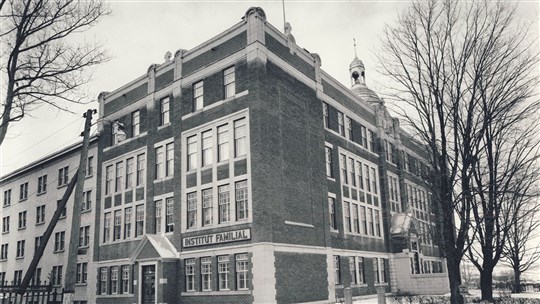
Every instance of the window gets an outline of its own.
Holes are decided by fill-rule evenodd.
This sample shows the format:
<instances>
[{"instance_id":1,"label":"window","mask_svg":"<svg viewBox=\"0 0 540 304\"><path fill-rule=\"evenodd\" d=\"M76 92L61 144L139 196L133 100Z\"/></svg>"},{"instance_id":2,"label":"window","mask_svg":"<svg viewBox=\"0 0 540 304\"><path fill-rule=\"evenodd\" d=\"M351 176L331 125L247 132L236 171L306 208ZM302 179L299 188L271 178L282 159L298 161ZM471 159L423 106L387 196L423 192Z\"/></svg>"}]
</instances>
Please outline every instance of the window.
<instances>
[{"instance_id":1,"label":"window","mask_svg":"<svg viewBox=\"0 0 540 304\"><path fill-rule=\"evenodd\" d=\"M155 179L160 179L164 177L164 165L165 167L164 160L164 148L162 145L161 147L157 147L155 150L156 157L155 164Z\"/></svg>"},{"instance_id":2,"label":"window","mask_svg":"<svg viewBox=\"0 0 540 304\"><path fill-rule=\"evenodd\" d=\"M364 257L357 257L358 273L358 283L364 283L365 285L366 281L365 278Z\"/></svg>"},{"instance_id":3,"label":"window","mask_svg":"<svg viewBox=\"0 0 540 304\"><path fill-rule=\"evenodd\" d=\"M138 186L143 185L143 184L145 180L145 155L144 153L142 154L137 155L137 181L136 185Z\"/></svg>"},{"instance_id":4,"label":"window","mask_svg":"<svg viewBox=\"0 0 540 304\"><path fill-rule=\"evenodd\" d=\"M112 182L113 176L112 178L113 172L113 167L114 166L110 165L106 167L105 178L105 193L106 195L111 194L112 188Z\"/></svg>"},{"instance_id":5,"label":"window","mask_svg":"<svg viewBox=\"0 0 540 304\"><path fill-rule=\"evenodd\" d=\"M364 148L368 149L367 138L367 131L366 127L361 125L360 128L360 134L361 136L360 143Z\"/></svg>"},{"instance_id":6,"label":"window","mask_svg":"<svg viewBox=\"0 0 540 304\"><path fill-rule=\"evenodd\" d=\"M342 183L347 184L348 184L348 180L347 165L347 160L345 155L344 154L340 154L339 161L340 159L341 177Z\"/></svg>"},{"instance_id":7,"label":"window","mask_svg":"<svg viewBox=\"0 0 540 304\"><path fill-rule=\"evenodd\" d=\"M19 212L18 217L18 229L22 229L26 228L27 212L28 211L21 211L23 212Z\"/></svg>"},{"instance_id":8,"label":"window","mask_svg":"<svg viewBox=\"0 0 540 304\"><path fill-rule=\"evenodd\" d=\"M90 243L90 226L82 226L84 227L80 227L79 236L79 247L81 248L88 247Z\"/></svg>"},{"instance_id":9,"label":"window","mask_svg":"<svg viewBox=\"0 0 540 304\"><path fill-rule=\"evenodd\" d=\"M234 130L235 152L235 157L237 157L242 156L246 154L246 120L247 119L244 118L234 121Z\"/></svg>"},{"instance_id":10,"label":"window","mask_svg":"<svg viewBox=\"0 0 540 304\"><path fill-rule=\"evenodd\" d=\"M230 265L229 256L219 256L217 257L218 261L218 276L219 284L218 286L219 290L229 290L230 270Z\"/></svg>"},{"instance_id":11,"label":"window","mask_svg":"<svg viewBox=\"0 0 540 304\"><path fill-rule=\"evenodd\" d=\"M157 233L161 233L162 231L162 213L163 205L161 200L157 200L159 201L155 201L155 232Z\"/></svg>"},{"instance_id":12,"label":"window","mask_svg":"<svg viewBox=\"0 0 540 304\"><path fill-rule=\"evenodd\" d=\"M366 212L366 207L362 206L360 206L360 211L361 229L361 233L363 234L367 234L367 229Z\"/></svg>"},{"instance_id":13,"label":"window","mask_svg":"<svg viewBox=\"0 0 540 304\"><path fill-rule=\"evenodd\" d=\"M381 236L380 227L381 229L380 225L379 212L378 210L374 210L374 215L375 231L375 235L380 237Z\"/></svg>"},{"instance_id":14,"label":"window","mask_svg":"<svg viewBox=\"0 0 540 304\"><path fill-rule=\"evenodd\" d=\"M16 270L14 273L14 282L15 284L19 284L21 283L23 278L22 274L22 270Z\"/></svg>"},{"instance_id":15,"label":"window","mask_svg":"<svg viewBox=\"0 0 540 304\"><path fill-rule=\"evenodd\" d=\"M67 213L67 208L65 205L61 212L60 218L65 218ZM60 208L61 202L63 201L59 200L57 202L57 209Z\"/></svg>"},{"instance_id":16,"label":"window","mask_svg":"<svg viewBox=\"0 0 540 304\"><path fill-rule=\"evenodd\" d=\"M338 131L340 135L345 136L344 119L344 114L338 111Z\"/></svg>"},{"instance_id":17,"label":"window","mask_svg":"<svg viewBox=\"0 0 540 304\"><path fill-rule=\"evenodd\" d=\"M372 191L375 194L379 193L378 192L377 182L377 178L376 169L372 167L371 167L371 173Z\"/></svg>"},{"instance_id":18,"label":"window","mask_svg":"<svg viewBox=\"0 0 540 304\"><path fill-rule=\"evenodd\" d=\"M327 177L333 178L332 161L332 148L328 147L325 147L325 151L326 167L326 173Z\"/></svg>"},{"instance_id":19,"label":"window","mask_svg":"<svg viewBox=\"0 0 540 304\"><path fill-rule=\"evenodd\" d=\"M2 244L0 250L0 260L6 260L8 257L8 243L4 244Z\"/></svg>"},{"instance_id":20,"label":"window","mask_svg":"<svg viewBox=\"0 0 540 304\"><path fill-rule=\"evenodd\" d=\"M118 282L119 276L118 278L119 272L118 266L114 266L112 267L111 268L111 294L118 294Z\"/></svg>"},{"instance_id":21,"label":"window","mask_svg":"<svg viewBox=\"0 0 540 304\"><path fill-rule=\"evenodd\" d=\"M201 279L202 291L211 291L212 289L211 281L212 267L211 258L209 257L203 257L205 258L201 258Z\"/></svg>"},{"instance_id":22,"label":"window","mask_svg":"<svg viewBox=\"0 0 540 304\"><path fill-rule=\"evenodd\" d=\"M193 87L193 112L198 111L202 109L204 105L203 100L203 93L204 95L203 86L203 82L202 80L192 85L194 86Z\"/></svg>"},{"instance_id":23,"label":"window","mask_svg":"<svg viewBox=\"0 0 540 304\"><path fill-rule=\"evenodd\" d=\"M69 180L68 174L69 170L69 166L67 166L60 169L59 168L58 181L58 187L63 186L68 184Z\"/></svg>"},{"instance_id":24,"label":"window","mask_svg":"<svg viewBox=\"0 0 540 304\"><path fill-rule=\"evenodd\" d=\"M38 186L37 193L40 194L44 193L46 192L47 182L47 175L44 175L38 178Z\"/></svg>"},{"instance_id":25,"label":"window","mask_svg":"<svg viewBox=\"0 0 540 304\"><path fill-rule=\"evenodd\" d=\"M136 206L136 218L135 237L137 237L143 235L144 231L144 205L140 205Z\"/></svg>"},{"instance_id":26,"label":"window","mask_svg":"<svg viewBox=\"0 0 540 304\"><path fill-rule=\"evenodd\" d=\"M351 284L358 284L358 280L357 275L355 258L353 257L348 257L349 261L349 269L351 281Z\"/></svg>"},{"instance_id":27,"label":"window","mask_svg":"<svg viewBox=\"0 0 540 304\"><path fill-rule=\"evenodd\" d=\"M191 228L196 227L197 223L197 197L196 192L192 192L187 194L187 229Z\"/></svg>"},{"instance_id":28,"label":"window","mask_svg":"<svg viewBox=\"0 0 540 304\"><path fill-rule=\"evenodd\" d=\"M88 266L87 262L83 262L81 263L77 263L77 267L76 272L77 272L76 279L76 283L79 284L86 284L87 282L87 274Z\"/></svg>"},{"instance_id":29,"label":"window","mask_svg":"<svg viewBox=\"0 0 540 304\"><path fill-rule=\"evenodd\" d=\"M132 187L133 186L133 182L134 164L134 159L133 157L126 159L126 189L128 189Z\"/></svg>"},{"instance_id":30,"label":"window","mask_svg":"<svg viewBox=\"0 0 540 304\"><path fill-rule=\"evenodd\" d=\"M357 175L358 180L358 184L359 188L363 190L364 188L364 184L362 172L362 163L361 163L357 161L356 164L356 170L358 177Z\"/></svg>"},{"instance_id":31,"label":"window","mask_svg":"<svg viewBox=\"0 0 540 304\"><path fill-rule=\"evenodd\" d=\"M132 207L126 207L124 211L125 215L124 216L124 239L127 239L131 237L132 217Z\"/></svg>"},{"instance_id":32,"label":"window","mask_svg":"<svg viewBox=\"0 0 540 304\"><path fill-rule=\"evenodd\" d=\"M351 232L351 227L350 210L350 206L348 202L344 202L344 213L345 221L344 226L345 224L345 229L347 232Z\"/></svg>"},{"instance_id":33,"label":"window","mask_svg":"<svg viewBox=\"0 0 540 304\"><path fill-rule=\"evenodd\" d=\"M41 268L36 268L36 269L30 283L32 285L37 285L41 284Z\"/></svg>"},{"instance_id":34,"label":"window","mask_svg":"<svg viewBox=\"0 0 540 304\"><path fill-rule=\"evenodd\" d=\"M373 223L373 210L371 208L367 208L367 218L368 226L367 234L369 235L373 235L373 228L374 230Z\"/></svg>"},{"instance_id":35,"label":"window","mask_svg":"<svg viewBox=\"0 0 540 304\"><path fill-rule=\"evenodd\" d=\"M130 277L130 266L128 265L123 265L122 268L122 292L123 294L127 294L129 293Z\"/></svg>"},{"instance_id":36,"label":"window","mask_svg":"<svg viewBox=\"0 0 540 304\"><path fill-rule=\"evenodd\" d=\"M93 161L94 157L93 156L89 156L87 160L85 176L88 177L92 176L93 174L94 169L93 165Z\"/></svg>"},{"instance_id":37,"label":"window","mask_svg":"<svg viewBox=\"0 0 540 304\"><path fill-rule=\"evenodd\" d=\"M212 189L204 189L206 190L202 190L202 224L203 226L207 226L212 225L213 221L213 198Z\"/></svg>"},{"instance_id":38,"label":"window","mask_svg":"<svg viewBox=\"0 0 540 304\"><path fill-rule=\"evenodd\" d=\"M346 122L346 136L349 140L353 140L352 120L348 117L345 118Z\"/></svg>"},{"instance_id":39,"label":"window","mask_svg":"<svg viewBox=\"0 0 540 304\"><path fill-rule=\"evenodd\" d=\"M238 220L247 219L248 217L248 200L247 181L239 181L241 182L236 182L235 186L236 190L235 196L236 200L236 219Z\"/></svg>"},{"instance_id":40,"label":"window","mask_svg":"<svg viewBox=\"0 0 540 304\"><path fill-rule=\"evenodd\" d=\"M195 259L186 259L185 262L185 275L186 287L186 291L195 291Z\"/></svg>"},{"instance_id":41,"label":"window","mask_svg":"<svg viewBox=\"0 0 540 304\"><path fill-rule=\"evenodd\" d=\"M388 174L389 195L389 199L391 207L391 211L397 212L401 212L400 194L399 189L399 185L398 178L395 176Z\"/></svg>"},{"instance_id":42,"label":"window","mask_svg":"<svg viewBox=\"0 0 540 304\"><path fill-rule=\"evenodd\" d=\"M375 147L374 136L375 138L374 132L373 132L370 130L368 130L368 146L370 151L375 153Z\"/></svg>"},{"instance_id":43,"label":"window","mask_svg":"<svg viewBox=\"0 0 540 304\"><path fill-rule=\"evenodd\" d=\"M336 220L336 215L335 198L331 197L328 197L329 213L329 223L330 229L334 229L333 230L337 229Z\"/></svg>"},{"instance_id":44,"label":"window","mask_svg":"<svg viewBox=\"0 0 540 304\"><path fill-rule=\"evenodd\" d=\"M138 110L136 111L134 111L131 115L131 125L132 137L138 136L140 133L140 111Z\"/></svg>"},{"instance_id":45,"label":"window","mask_svg":"<svg viewBox=\"0 0 540 304\"><path fill-rule=\"evenodd\" d=\"M108 293L108 271L107 267L101 267L100 270L100 293L103 295Z\"/></svg>"},{"instance_id":46,"label":"window","mask_svg":"<svg viewBox=\"0 0 540 304\"><path fill-rule=\"evenodd\" d=\"M248 257L247 253L242 253L244 254L237 254L236 257L236 285L238 290L247 290L248 288L247 283L248 277L247 279L248 271Z\"/></svg>"},{"instance_id":47,"label":"window","mask_svg":"<svg viewBox=\"0 0 540 304\"><path fill-rule=\"evenodd\" d=\"M12 205L11 204L11 189L9 189L4 191L4 200L3 205L4 207Z\"/></svg>"},{"instance_id":48,"label":"window","mask_svg":"<svg viewBox=\"0 0 540 304\"><path fill-rule=\"evenodd\" d=\"M217 127L218 157L218 162L220 162L228 159L229 157L229 140L228 125L226 124L221 126Z\"/></svg>"},{"instance_id":49,"label":"window","mask_svg":"<svg viewBox=\"0 0 540 304\"><path fill-rule=\"evenodd\" d=\"M196 135L187 138L187 169L188 171L193 170L198 167L197 166L197 139Z\"/></svg>"},{"instance_id":50,"label":"window","mask_svg":"<svg viewBox=\"0 0 540 304\"><path fill-rule=\"evenodd\" d=\"M388 263L387 259L381 258L375 258L373 259L374 267L375 283L386 283L387 281L386 274L386 270Z\"/></svg>"},{"instance_id":51,"label":"window","mask_svg":"<svg viewBox=\"0 0 540 304\"><path fill-rule=\"evenodd\" d=\"M117 162L116 165L116 169L115 188L115 192L121 191L122 190L123 174L124 173L123 166L123 162Z\"/></svg>"},{"instance_id":52,"label":"window","mask_svg":"<svg viewBox=\"0 0 540 304\"><path fill-rule=\"evenodd\" d=\"M160 119L159 124L160 126L168 124L170 121L170 112L169 97L167 97L160 100Z\"/></svg>"},{"instance_id":53,"label":"window","mask_svg":"<svg viewBox=\"0 0 540 304\"><path fill-rule=\"evenodd\" d=\"M341 279L340 262L340 257L338 256L333 256L334 266L334 268L335 284L338 285L341 283Z\"/></svg>"},{"instance_id":54,"label":"window","mask_svg":"<svg viewBox=\"0 0 540 304\"><path fill-rule=\"evenodd\" d=\"M166 145L166 157L165 172L165 176L171 176L173 175L174 165L174 143L170 143Z\"/></svg>"},{"instance_id":55,"label":"window","mask_svg":"<svg viewBox=\"0 0 540 304\"><path fill-rule=\"evenodd\" d=\"M359 229L360 225L358 215L358 207L356 204L352 204L352 215L353 231L354 233L358 233L360 232Z\"/></svg>"},{"instance_id":56,"label":"window","mask_svg":"<svg viewBox=\"0 0 540 304\"><path fill-rule=\"evenodd\" d=\"M17 240L17 245L16 258L23 258L25 254L25 240L19 240L18 242Z\"/></svg>"},{"instance_id":57,"label":"window","mask_svg":"<svg viewBox=\"0 0 540 304\"><path fill-rule=\"evenodd\" d=\"M41 224L45 222L45 205L41 205L36 207L36 224Z\"/></svg>"},{"instance_id":58,"label":"window","mask_svg":"<svg viewBox=\"0 0 540 304\"><path fill-rule=\"evenodd\" d=\"M104 214L104 227L103 242L108 242L110 238L111 222L111 214L110 212Z\"/></svg>"},{"instance_id":59,"label":"window","mask_svg":"<svg viewBox=\"0 0 540 304\"><path fill-rule=\"evenodd\" d=\"M212 134L212 130L209 130L202 133L202 165L203 167L209 165L213 163L213 147Z\"/></svg>"},{"instance_id":60,"label":"window","mask_svg":"<svg viewBox=\"0 0 540 304\"><path fill-rule=\"evenodd\" d=\"M353 158L349 158L349 166L348 164L349 176L350 180L353 187L356 187L356 179L355 166L355 162Z\"/></svg>"},{"instance_id":61,"label":"window","mask_svg":"<svg viewBox=\"0 0 540 304\"><path fill-rule=\"evenodd\" d=\"M81 211L83 212L91 210L92 204L92 190L88 190L83 193L83 200L81 206Z\"/></svg>"},{"instance_id":62,"label":"window","mask_svg":"<svg viewBox=\"0 0 540 304\"><path fill-rule=\"evenodd\" d=\"M4 216L2 220L2 233L8 233L10 229L10 216Z\"/></svg>"},{"instance_id":63,"label":"window","mask_svg":"<svg viewBox=\"0 0 540 304\"><path fill-rule=\"evenodd\" d=\"M329 128L329 119L328 104L324 102L323 103L322 107L323 109L323 123L325 128Z\"/></svg>"},{"instance_id":64,"label":"window","mask_svg":"<svg viewBox=\"0 0 540 304\"><path fill-rule=\"evenodd\" d=\"M165 228L165 232L173 232L174 230L174 202L173 198L167 198L166 201L166 207Z\"/></svg>"},{"instance_id":65,"label":"window","mask_svg":"<svg viewBox=\"0 0 540 304\"><path fill-rule=\"evenodd\" d=\"M0 286L3 286L6 280L6 272L0 272Z\"/></svg>"},{"instance_id":66,"label":"window","mask_svg":"<svg viewBox=\"0 0 540 304\"><path fill-rule=\"evenodd\" d=\"M62 231L55 233L54 253L55 252L59 252L64 250L65 248L65 231Z\"/></svg>"},{"instance_id":67,"label":"window","mask_svg":"<svg viewBox=\"0 0 540 304\"><path fill-rule=\"evenodd\" d=\"M229 98L235 95L235 68L234 66L224 70L223 74L224 92L224 99Z\"/></svg>"},{"instance_id":68,"label":"window","mask_svg":"<svg viewBox=\"0 0 540 304\"><path fill-rule=\"evenodd\" d=\"M122 211L121 210L118 210L114 211L114 218L113 237L113 241L121 239L121 235L122 215Z\"/></svg>"},{"instance_id":69,"label":"window","mask_svg":"<svg viewBox=\"0 0 540 304\"><path fill-rule=\"evenodd\" d=\"M27 182L20 185L20 195L19 200L22 201L27 199L28 195L28 182Z\"/></svg>"},{"instance_id":70,"label":"window","mask_svg":"<svg viewBox=\"0 0 540 304\"><path fill-rule=\"evenodd\" d=\"M219 210L218 214L219 218L219 223L223 223L231 221L230 220L230 198L229 185L218 186L218 198Z\"/></svg>"}]
</instances>

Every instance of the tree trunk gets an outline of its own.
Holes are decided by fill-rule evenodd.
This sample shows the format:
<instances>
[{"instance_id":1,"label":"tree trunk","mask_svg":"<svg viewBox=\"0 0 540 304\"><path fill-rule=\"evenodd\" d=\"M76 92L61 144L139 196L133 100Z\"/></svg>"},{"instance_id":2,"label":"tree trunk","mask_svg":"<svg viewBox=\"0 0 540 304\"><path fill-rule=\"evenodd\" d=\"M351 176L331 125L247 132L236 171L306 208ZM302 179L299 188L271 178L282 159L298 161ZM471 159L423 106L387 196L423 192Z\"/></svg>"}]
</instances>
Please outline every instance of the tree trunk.
<instances>
[{"instance_id":1,"label":"tree trunk","mask_svg":"<svg viewBox=\"0 0 540 304\"><path fill-rule=\"evenodd\" d=\"M518 269L514 269L514 281L512 293L522 293L521 282L520 275L521 277L521 271Z\"/></svg>"},{"instance_id":2,"label":"tree trunk","mask_svg":"<svg viewBox=\"0 0 540 304\"><path fill-rule=\"evenodd\" d=\"M481 271L480 272L480 279L481 295L481 299L493 303L493 289L492 284L493 280L492 273L492 269L485 269Z\"/></svg>"},{"instance_id":3,"label":"tree trunk","mask_svg":"<svg viewBox=\"0 0 540 304\"><path fill-rule=\"evenodd\" d=\"M452 304L464 304L464 298L461 294L459 290L460 284L461 286L460 260L453 260L449 258L447 260L448 275L450 287L451 299L450 299Z\"/></svg>"}]
</instances>

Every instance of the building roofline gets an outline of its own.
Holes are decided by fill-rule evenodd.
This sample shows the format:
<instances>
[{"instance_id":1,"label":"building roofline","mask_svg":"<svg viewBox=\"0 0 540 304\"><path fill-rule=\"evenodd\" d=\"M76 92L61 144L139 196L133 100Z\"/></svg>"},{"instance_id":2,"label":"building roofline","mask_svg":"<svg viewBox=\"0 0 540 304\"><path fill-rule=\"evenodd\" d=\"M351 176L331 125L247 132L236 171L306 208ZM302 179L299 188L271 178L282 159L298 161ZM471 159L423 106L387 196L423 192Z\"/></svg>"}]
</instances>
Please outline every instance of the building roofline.
<instances>
[{"instance_id":1,"label":"building roofline","mask_svg":"<svg viewBox=\"0 0 540 304\"><path fill-rule=\"evenodd\" d=\"M6 175L0 177L0 184L6 183L8 181L21 175L23 175L34 168L47 162L49 162L60 157L75 151L82 147L82 140L75 143L46 155L43 157L24 166L14 170ZM99 135L93 135L89 140L89 146L97 144Z\"/></svg>"}]
</instances>

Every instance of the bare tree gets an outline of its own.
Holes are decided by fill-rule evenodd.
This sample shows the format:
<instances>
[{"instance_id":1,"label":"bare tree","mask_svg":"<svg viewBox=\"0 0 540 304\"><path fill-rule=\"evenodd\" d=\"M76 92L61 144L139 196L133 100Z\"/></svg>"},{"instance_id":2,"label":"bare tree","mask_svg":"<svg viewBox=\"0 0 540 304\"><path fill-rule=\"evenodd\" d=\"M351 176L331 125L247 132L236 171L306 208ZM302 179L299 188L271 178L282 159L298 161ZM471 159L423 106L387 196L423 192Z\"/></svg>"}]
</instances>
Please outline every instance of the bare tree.
<instances>
[{"instance_id":1,"label":"bare tree","mask_svg":"<svg viewBox=\"0 0 540 304\"><path fill-rule=\"evenodd\" d=\"M408 11L400 16L396 25L386 27L380 61L383 71L396 83L390 90L390 96L399 108L402 115L417 139L424 143L429 154L434 177L429 180L433 194L433 204L438 204L440 228L440 246L446 256L452 303L464 303L458 289L461 284L460 264L470 245L468 241L476 237L480 230L474 224L485 223L476 216L477 208L485 189L494 191L491 197L495 198L501 195L484 182L479 189L479 177L484 177L486 162L496 168L504 159L489 159L489 150L497 149L493 141L503 126L506 134L522 120L527 118L516 115L526 108L534 110L536 103L526 103L538 82L537 77L533 77L534 67L538 60L538 54L534 53L526 31L516 31L515 9L502 3L476 2L468 3L449 0L414 2ZM493 241L494 232L488 227L488 240ZM482 298L491 299L490 288ZM487 208L487 219L493 210Z\"/></svg>"},{"instance_id":2,"label":"bare tree","mask_svg":"<svg viewBox=\"0 0 540 304\"><path fill-rule=\"evenodd\" d=\"M1 55L2 61L1 68L3 75L2 88L3 96L0 123L0 146L6 136L9 124L20 120L35 108L46 104L66 111L68 103L86 103L81 87L91 79L87 69L109 59L98 44L84 43L73 43L73 36L86 30L95 25L101 17L110 13L107 7L101 0L79 1L49 0L0 0L0 34L2 46Z\"/></svg>"}]
</instances>

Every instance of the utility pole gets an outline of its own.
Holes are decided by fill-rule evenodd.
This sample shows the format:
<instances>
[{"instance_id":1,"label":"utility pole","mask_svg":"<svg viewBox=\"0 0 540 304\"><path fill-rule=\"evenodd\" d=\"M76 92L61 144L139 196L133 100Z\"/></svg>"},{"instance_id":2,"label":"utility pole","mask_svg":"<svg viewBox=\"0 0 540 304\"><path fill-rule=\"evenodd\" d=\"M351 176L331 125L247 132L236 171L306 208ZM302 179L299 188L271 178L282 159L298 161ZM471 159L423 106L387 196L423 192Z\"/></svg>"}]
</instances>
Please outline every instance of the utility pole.
<instances>
[{"instance_id":1,"label":"utility pole","mask_svg":"<svg viewBox=\"0 0 540 304\"><path fill-rule=\"evenodd\" d=\"M68 250L68 258L66 270L64 289L64 304L72 304L74 301L74 297L78 255L80 222L81 212L81 203L83 199L84 185L84 181L86 173L86 167L88 156L88 150L92 115L98 112L94 109L90 109L82 116L86 118L84 130L81 134L83 137L79 166L77 173L77 182L75 190L75 197L73 207L71 226L71 231Z\"/></svg>"}]
</instances>

